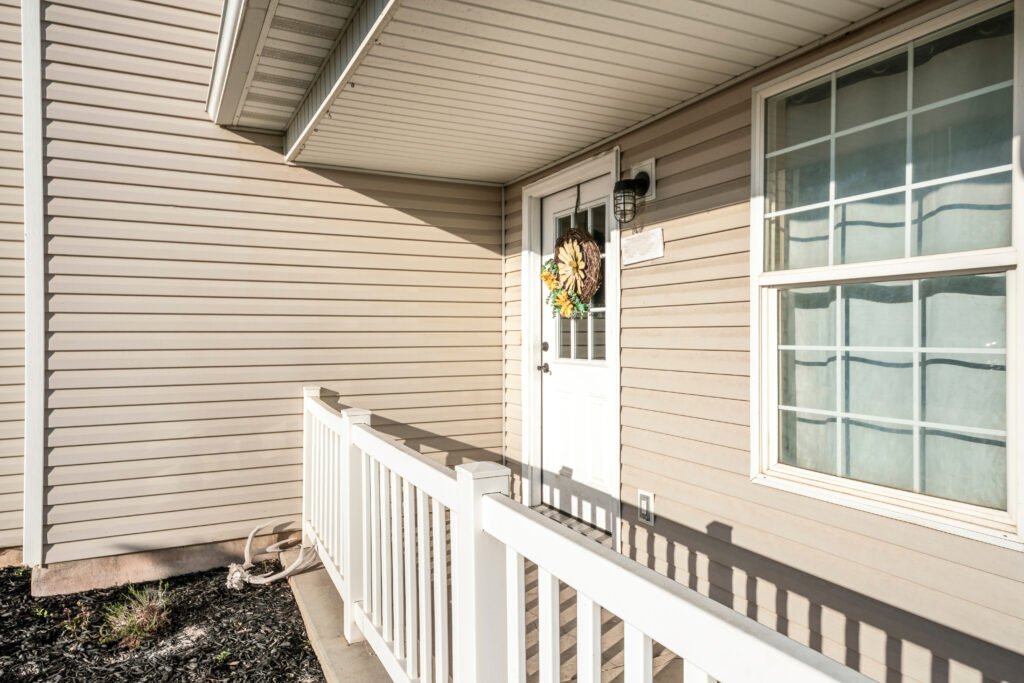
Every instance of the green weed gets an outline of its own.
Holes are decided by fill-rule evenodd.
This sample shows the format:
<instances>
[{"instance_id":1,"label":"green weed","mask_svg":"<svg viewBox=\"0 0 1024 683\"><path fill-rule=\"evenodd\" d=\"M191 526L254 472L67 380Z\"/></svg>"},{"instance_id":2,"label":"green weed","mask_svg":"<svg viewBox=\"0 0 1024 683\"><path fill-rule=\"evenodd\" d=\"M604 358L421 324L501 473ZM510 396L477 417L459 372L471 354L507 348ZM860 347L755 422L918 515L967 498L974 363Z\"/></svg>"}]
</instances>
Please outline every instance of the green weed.
<instances>
[{"instance_id":1,"label":"green weed","mask_svg":"<svg viewBox=\"0 0 1024 683\"><path fill-rule=\"evenodd\" d=\"M129 587L126 599L122 602L111 605L105 609L104 622L101 628L101 643L115 643L121 647L132 649L139 647L143 642L157 633L169 624L169 598L165 585L161 583L156 586L148 586L144 588Z\"/></svg>"}]
</instances>

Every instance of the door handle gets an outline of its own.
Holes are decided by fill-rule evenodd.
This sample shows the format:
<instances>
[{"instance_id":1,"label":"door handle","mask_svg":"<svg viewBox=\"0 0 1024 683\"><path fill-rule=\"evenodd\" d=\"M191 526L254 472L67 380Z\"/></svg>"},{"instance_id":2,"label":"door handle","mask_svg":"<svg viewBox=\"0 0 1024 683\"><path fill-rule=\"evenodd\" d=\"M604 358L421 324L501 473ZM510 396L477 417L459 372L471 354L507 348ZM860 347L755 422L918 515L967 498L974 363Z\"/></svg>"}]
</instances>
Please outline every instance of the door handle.
<instances>
[{"instance_id":1,"label":"door handle","mask_svg":"<svg viewBox=\"0 0 1024 683\"><path fill-rule=\"evenodd\" d=\"M537 366L537 370L542 372L543 373L548 373L550 372L548 363L546 362L542 364Z\"/></svg>"}]
</instances>

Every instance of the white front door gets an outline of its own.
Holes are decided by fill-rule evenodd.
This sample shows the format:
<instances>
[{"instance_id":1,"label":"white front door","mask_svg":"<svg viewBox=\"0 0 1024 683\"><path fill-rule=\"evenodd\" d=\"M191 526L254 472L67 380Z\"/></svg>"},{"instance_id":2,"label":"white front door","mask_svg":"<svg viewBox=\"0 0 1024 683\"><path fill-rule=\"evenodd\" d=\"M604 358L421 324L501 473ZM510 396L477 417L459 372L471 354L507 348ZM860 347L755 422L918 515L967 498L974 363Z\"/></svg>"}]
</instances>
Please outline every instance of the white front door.
<instances>
[{"instance_id":1,"label":"white front door","mask_svg":"<svg viewBox=\"0 0 1024 683\"><path fill-rule=\"evenodd\" d=\"M618 272L614 251L605 247L614 243L610 199L613 178L608 174L543 198L541 205L541 232L542 262L552 258L556 240L572 226L589 232L601 247L603 262L612 257L611 268L603 268L603 284L593 299L588 317L571 320L552 315L550 307L542 305L542 362L548 366L542 373L542 473L542 502L614 534L619 512L619 490L618 415L611 415L611 395L619 390L617 372L608 363L608 344L617 344L617 330L609 327L609 306L617 306Z\"/></svg>"}]
</instances>

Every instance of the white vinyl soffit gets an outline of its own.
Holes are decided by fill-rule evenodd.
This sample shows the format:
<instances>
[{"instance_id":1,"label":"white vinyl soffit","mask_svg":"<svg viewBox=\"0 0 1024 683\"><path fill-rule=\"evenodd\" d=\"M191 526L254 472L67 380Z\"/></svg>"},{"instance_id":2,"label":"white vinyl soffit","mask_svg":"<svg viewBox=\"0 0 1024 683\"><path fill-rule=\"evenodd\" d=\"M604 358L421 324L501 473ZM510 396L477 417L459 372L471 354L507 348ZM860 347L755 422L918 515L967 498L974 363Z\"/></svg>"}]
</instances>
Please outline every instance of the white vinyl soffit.
<instances>
[{"instance_id":1,"label":"white vinyl soffit","mask_svg":"<svg viewBox=\"0 0 1024 683\"><path fill-rule=\"evenodd\" d=\"M224 4L220 36L208 102L209 115L220 125L283 132L308 93L326 60L334 51L360 0L227 0Z\"/></svg>"},{"instance_id":2,"label":"white vinyl soffit","mask_svg":"<svg viewBox=\"0 0 1024 683\"><path fill-rule=\"evenodd\" d=\"M285 157L292 162L476 181L502 183L566 157L772 61L899 3L889 0L758 0L647 0L643 3L614 0L366 0L354 9L342 35L292 117L285 135ZM323 5L325 0L288 0L290 5Z\"/></svg>"}]
</instances>

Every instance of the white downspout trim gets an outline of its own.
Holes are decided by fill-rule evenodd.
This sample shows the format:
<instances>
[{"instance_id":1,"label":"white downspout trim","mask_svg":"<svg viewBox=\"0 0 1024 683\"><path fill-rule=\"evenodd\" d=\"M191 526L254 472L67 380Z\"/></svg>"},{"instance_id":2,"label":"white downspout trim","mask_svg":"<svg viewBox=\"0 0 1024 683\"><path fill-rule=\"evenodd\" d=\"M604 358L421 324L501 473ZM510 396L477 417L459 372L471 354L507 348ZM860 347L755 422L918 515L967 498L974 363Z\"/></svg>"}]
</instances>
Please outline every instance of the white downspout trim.
<instances>
[{"instance_id":1,"label":"white downspout trim","mask_svg":"<svg viewBox=\"0 0 1024 683\"><path fill-rule=\"evenodd\" d=\"M45 185L42 26L40 2L23 2L21 24L22 61L23 183L25 331L24 337L25 365L23 552L24 564L31 567L41 565L43 560L45 443L46 340L45 227Z\"/></svg>"}]
</instances>

